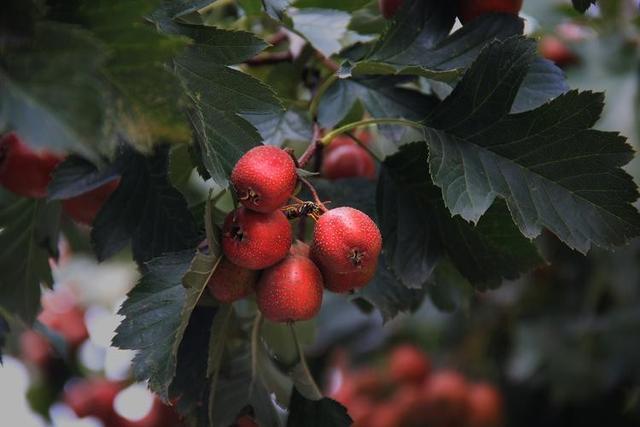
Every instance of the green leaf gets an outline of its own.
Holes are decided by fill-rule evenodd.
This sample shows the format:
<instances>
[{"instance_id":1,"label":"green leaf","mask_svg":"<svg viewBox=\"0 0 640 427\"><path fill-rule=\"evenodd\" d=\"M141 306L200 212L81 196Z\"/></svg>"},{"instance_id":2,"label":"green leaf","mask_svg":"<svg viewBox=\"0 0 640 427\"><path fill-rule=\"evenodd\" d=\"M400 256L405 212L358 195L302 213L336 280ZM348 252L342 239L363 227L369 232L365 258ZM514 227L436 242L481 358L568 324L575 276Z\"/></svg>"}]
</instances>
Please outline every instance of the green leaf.
<instances>
[{"instance_id":1,"label":"green leaf","mask_svg":"<svg viewBox=\"0 0 640 427\"><path fill-rule=\"evenodd\" d=\"M9 333L10 333L10 329L8 321L5 318L1 313L0 315L0 364L1 366L3 362L2 357L2 350L6 344L6 340Z\"/></svg>"},{"instance_id":2,"label":"green leaf","mask_svg":"<svg viewBox=\"0 0 640 427\"><path fill-rule=\"evenodd\" d=\"M270 353L282 367L290 367L295 365L299 359L298 351L292 336L291 329L287 324L272 322L265 319L261 329L261 337ZM303 345L308 345L312 344L315 337L315 321L307 321L297 322L293 325L300 340Z\"/></svg>"},{"instance_id":3,"label":"green leaf","mask_svg":"<svg viewBox=\"0 0 640 427\"><path fill-rule=\"evenodd\" d=\"M526 237L534 238L546 227L569 246L585 254L593 244L607 248L623 244L640 233L640 216L632 204L638 196L631 178L620 168L632 159L633 151L617 133L597 131L591 128L601 114L604 96L588 92L569 92L534 110L518 114L509 114L516 93L534 58L535 44L520 38L512 38L502 42L494 42L485 49L450 96L440 105L428 119L427 139L429 143L431 172L434 183L442 188L445 203L452 213L475 222L488 210L497 196L504 198L517 225Z\"/></svg>"},{"instance_id":4,"label":"green leaf","mask_svg":"<svg viewBox=\"0 0 640 427\"><path fill-rule=\"evenodd\" d=\"M398 87L398 84L406 82L406 78L390 77L369 77L338 80L322 96L318 111L318 120L322 127L332 128L348 114L355 102L360 101L368 112L375 118L384 117L405 118L418 121L424 119L435 105L436 99L414 90Z\"/></svg>"},{"instance_id":5,"label":"green leaf","mask_svg":"<svg viewBox=\"0 0 640 427\"><path fill-rule=\"evenodd\" d=\"M346 427L351 426L353 421L348 414L346 408L339 403L327 397L315 401L306 399L294 388L291 396L290 411L287 423L287 427Z\"/></svg>"},{"instance_id":6,"label":"green leaf","mask_svg":"<svg viewBox=\"0 0 640 427\"><path fill-rule=\"evenodd\" d=\"M56 239L46 233L46 227L41 227L46 221L51 208L44 200L21 198L4 193L0 207L0 272L0 307L8 313L18 315L26 324L31 324L35 319L40 307L40 284L52 285L53 281L49 265L49 256L47 252L47 246Z\"/></svg>"},{"instance_id":7,"label":"green leaf","mask_svg":"<svg viewBox=\"0 0 640 427\"><path fill-rule=\"evenodd\" d=\"M209 342L212 323L217 311L209 307L196 307L192 314L180 344L177 356L177 366L175 370L175 376L169 388L169 398L177 401L176 407L179 413L185 417L190 426L203 427L210 427L206 401L209 399L210 380L207 376L207 366L208 354L206 350Z\"/></svg>"},{"instance_id":8,"label":"green leaf","mask_svg":"<svg viewBox=\"0 0 640 427\"><path fill-rule=\"evenodd\" d=\"M186 46L188 39L159 33L156 28L144 19L145 15L152 11L153 4L160 1L134 0L123 2L85 0L81 5L78 12L80 21L98 38L104 43L110 54L105 66L105 75L118 97L116 104L119 122L129 141L141 147L149 147L160 138L166 141L189 141L189 131L183 108L186 100L184 90L177 78L165 65L170 58Z\"/></svg>"},{"instance_id":9,"label":"green leaf","mask_svg":"<svg viewBox=\"0 0 640 427\"><path fill-rule=\"evenodd\" d=\"M453 312L459 309L468 309L473 293L473 287L461 274L457 268L449 260L442 260L435 269L427 287L427 291L432 302L439 310L447 312Z\"/></svg>"},{"instance_id":10,"label":"green leaf","mask_svg":"<svg viewBox=\"0 0 640 427\"><path fill-rule=\"evenodd\" d=\"M107 103L104 84L101 80L100 69L105 60L104 49L89 33L69 25L47 22L41 22L36 25L34 34L29 46L3 52L3 60L0 69L0 123L14 128L27 143L34 147L57 152L72 151L94 160L99 160L99 153L109 154L114 145L106 124L108 120Z\"/></svg>"},{"instance_id":11,"label":"green leaf","mask_svg":"<svg viewBox=\"0 0 640 427\"><path fill-rule=\"evenodd\" d=\"M145 265L145 272L141 280L128 295L119 312L125 318L116 330L113 345L119 348L138 351L133 361L133 372L138 381L148 380L149 388L158 394L162 399L167 400L169 387L175 375L178 350L192 313L219 258L219 254L210 255L198 253L188 250L154 258Z\"/></svg>"},{"instance_id":12,"label":"green leaf","mask_svg":"<svg viewBox=\"0 0 640 427\"><path fill-rule=\"evenodd\" d=\"M441 191L430 181L427 146L423 141L402 146L397 153L385 159L382 167L390 173L380 175L385 179L392 178L396 190L406 195L414 195L413 204L407 207L421 213L424 222L429 222L428 228L437 232L428 235L435 241L427 241L423 243L436 248L440 245L444 249L443 253L447 255L458 269L476 288L483 289L496 286L504 279L513 279L542 262L537 250L530 240L523 237L511 219L504 203L498 203L489 210L475 227L459 217L452 218L443 202ZM406 249L396 246L395 251L406 253ZM406 273L399 272L397 275L406 277ZM396 263L395 267L399 269L402 264Z\"/></svg>"},{"instance_id":13,"label":"green leaf","mask_svg":"<svg viewBox=\"0 0 640 427\"><path fill-rule=\"evenodd\" d=\"M282 113L282 105L273 92L265 85L248 75L226 66L244 61L259 52L267 46L265 42L248 33L222 30L206 26L185 24L170 20L159 11L153 17L163 31L187 36L193 40L193 44L174 60L174 69L186 85L193 105L189 112L189 119L205 166L215 183L221 186L226 186L227 178L238 159L251 148L260 144L261 138L258 132L243 116L261 116L267 119Z\"/></svg>"},{"instance_id":14,"label":"green leaf","mask_svg":"<svg viewBox=\"0 0 640 427\"><path fill-rule=\"evenodd\" d=\"M182 195L169 183L167 175L168 159L168 146L158 146L152 157L145 157L129 149L123 148L120 158L122 165L122 175L120 183L115 191L100 210L94 222L91 237L98 260L103 260L115 254L131 241L135 261L143 262L163 254L194 247L201 237L200 233Z\"/></svg>"},{"instance_id":15,"label":"green leaf","mask_svg":"<svg viewBox=\"0 0 640 427\"><path fill-rule=\"evenodd\" d=\"M211 377L212 384L216 384L223 357L226 344L230 334L231 322L234 321L234 313L232 305L227 304L220 307L217 312L212 324L208 349L209 347L207 366L207 377Z\"/></svg>"},{"instance_id":16,"label":"green leaf","mask_svg":"<svg viewBox=\"0 0 640 427\"><path fill-rule=\"evenodd\" d=\"M314 8L306 8L288 12L293 24L293 29L307 39L311 45L327 57L339 52L342 48L341 39L346 36L347 30L351 17L349 13L338 10Z\"/></svg>"},{"instance_id":17,"label":"green leaf","mask_svg":"<svg viewBox=\"0 0 640 427\"><path fill-rule=\"evenodd\" d=\"M593 5L596 4L596 0L572 0L573 7L578 11L581 13L583 13Z\"/></svg>"},{"instance_id":18,"label":"green leaf","mask_svg":"<svg viewBox=\"0 0 640 427\"><path fill-rule=\"evenodd\" d=\"M312 137L312 125L305 113L293 107L274 115L245 115L244 117L254 125L262 137L264 144L269 145L281 146L287 141L310 141Z\"/></svg>"},{"instance_id":19,"label":"green leaf","mask_svg":"<svg viewBox=\"0 0 640 427\"><path fill-rule=\"evenodd\" d=\"M117 178L119 173L119 165L116 163L112 163L100 169L88 161L78 156L68 156L68 157L57 166L52 175L52 179L47 188L47 193L49 200L55 200L66 199L77 196L97 188Z\"/></svg>"}]
</instances>

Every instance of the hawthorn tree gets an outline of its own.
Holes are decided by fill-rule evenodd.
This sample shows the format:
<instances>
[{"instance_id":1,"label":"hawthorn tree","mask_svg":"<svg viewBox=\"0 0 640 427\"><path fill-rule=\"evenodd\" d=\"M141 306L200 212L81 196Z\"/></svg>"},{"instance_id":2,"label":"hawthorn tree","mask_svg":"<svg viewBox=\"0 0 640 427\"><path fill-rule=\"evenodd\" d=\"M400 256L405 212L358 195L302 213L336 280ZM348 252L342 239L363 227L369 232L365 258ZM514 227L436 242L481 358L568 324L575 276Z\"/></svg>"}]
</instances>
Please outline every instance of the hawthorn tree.
<instances>
[{"instance_id":1,"label":"hawthorn tree","mask_svg":"<svg viewBox=\"0 0 640 427\"><path fill-rule=\"evenodd\" d=\"M124 317L112 344L118 348L136 350L133 373L164 400L173 402L192 425L227 426L246 413L263 426L329 426L351 425L345 407L321 395L303 355L307 326L265 321L252 296L230 305L204 291L223 259L221 228L226 215L244 200L229 182L233 168L247 151L262 144L288 148L295 152L298 186L286 209L296 235L304 241L325 208L354 207L374 219L382 235L382 250L369 284L346 296L361 307L378 309L385 320L418 307L427 295L437 304L447 300L460 281L482 292L544 263L534 239L546 229L570 248L586 254L593 246L612 249L640 234L640 217L634 206L638 190L622 168L634 156L623 135L593 129L603 109L604 94L569 89L560 69L537 54L536 40L523 36L524 21L514 13L465 14L464 25L453 28L460 11L456 2L405 0L398 10L386 10L384 20L375 1L284 0L66 1L8 1L2 20L0 74L0 123L4 131L14 131L29 147L59 156L45 196L2 191L0 201L0 345L13 322L31 325L39 311L40 284L51 285L50 259L57 259L57 243L69 217L91 225L90 242L98 260L108 259L128 248L142 275L119 311ZM363 166L360 178L328 180L338 175L320 174L336 140L347 137L349 157L377 160L377 166ZM209 184L208 198L193 200L187 184L194 169ZM92 212L77 212L90 202L69 202L110 185ZM9 174L22 184L30 179L18 166ZM296 350L293 362L277 357L284 347ZM575 7L583 12L593 2L573 0Z\"/></svg>"}]
</instances>

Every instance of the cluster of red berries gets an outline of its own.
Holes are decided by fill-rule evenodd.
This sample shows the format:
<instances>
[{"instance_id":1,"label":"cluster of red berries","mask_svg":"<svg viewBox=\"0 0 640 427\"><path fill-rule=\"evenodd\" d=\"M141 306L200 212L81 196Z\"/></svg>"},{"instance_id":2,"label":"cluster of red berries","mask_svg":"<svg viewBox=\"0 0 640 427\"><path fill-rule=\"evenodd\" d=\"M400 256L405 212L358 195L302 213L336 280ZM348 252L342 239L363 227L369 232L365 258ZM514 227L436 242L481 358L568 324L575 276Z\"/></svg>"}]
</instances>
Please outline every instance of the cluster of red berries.
<instances>
[{"instance_id":1,"label":"cluster of red berries","mask_svg":"<svg viewBox=\"0 0 640 427\"><path fill-rule=\"evenodd\" d=\"M288 152L272 146L260 146L249 151L239 159L231 174L231 182L242 205L226 217L222 232L222 246L224 257L212 275L208 284L210 291L215 298L224 303L230 303L256 292L258 307L267 319L280 322L305 320L314 317L320 309L324 288L336 292L348 292L364 286L374 277L382 242L381 235L374 221L362 212L347 206L326 211L314 203L298 201L295 205L284 206L292 197L298 182L296 163ZM307 215L316 220L311 247L299 241L292 245L292 228L284 211Z\"/></svg>"},{"instance_id":2,"label":"cluster of red berries","mask_svg":"<svg viewBox=\"0 0 640 427\"><path fill-rule=\"evenodd\" d=\"M467 23L480 16L487 13L503 13L518 14L523 5L523 0L459 0L458 5L458 17L463 24ZM386 19L391 19L397 12L401 6L404 0L379 0L379 8L381 12Z\"/></svg>"},{"instance_id":3,"label":"cluster of red berries","mask_svg":"<svg viewBox=\"0 0 640 427\"><path fill-rule=\"evenodd\" d=\"M433 373L430 360L424 352L412 345L400 345L393 350L388 360L388 368L381 372L370 369L361 369L351 373L346 367L338 371L337 380L331 397L345 405L354 422L353 427L500 427L503 422L503 402L500 394L495 387L487 383L469 383L461 373L450 370L443 370Z\"/></svg>"},{"instance_id":4,"label":"cluster of red berries","mask_svg":"<svg viewBox=\"0 0 640 427\"><path fill-rule=\"evenodd\" d=\"M47 188L52 178L52 173L64 157L45 151L36 151L27 146L16 133L9 133L0 138L0 185L18 195L31 198L43 198L47 196ZM63 210L76 221L90 226L101 207L118 185L119 180L112 180L104 185L80 195L62 201Z\"/></svg>"},{"instance_id":5,"label":"cluster of red berries","mask_svg":"<svg viewBox=\"0 0 640 427\"><path fill-rule=\"evenodd\" d=\"M119 393L125 388L126 384L120 381L114 381L98 377L86 379L82 379L71 382L65 387L64 396L64 401L74 412L79 418L92 417L97 418L106 427L177 427L183 425L174 409L166 405L155 396L150 412L142 418L137 420L130 420L118 414L114 407L115 400Z\"/></svg>"},{"instance_id":6,"label":"cluster of red berries","mask_svg":"<svg viewBox=\"0 0 640 427\"><path fill-rule=\"evenodd\" d=\"M85 340L89 337L84 318L84 310L78 305L70 292L63 290L49 292L43 295L41 300L43 308L37 319L45 326L62 337L68 346L71 352L75 352ZM21 334L20 341L21 357L26 361L43 370L48 369L53 361L54 351L49 341L37 331L27 330Z\"/></svg>"},{"instance_id":7,"label":"cluster of red berries","mask_svg":"<svg viewBox=\"0 0 640 427\"><path fill-rule=\"evenodd\" d=\"M376 178L376 163L366 149L361 146L348 136L340 135L334 139L324 152L324 156L322 162L321 172L322 176L328 179L333 180L344 178L361 177L372 179ZM366 132L360 132L356 137L364 146L368 146L370 142L370 134Z\"/></svg>"}]
</instances>

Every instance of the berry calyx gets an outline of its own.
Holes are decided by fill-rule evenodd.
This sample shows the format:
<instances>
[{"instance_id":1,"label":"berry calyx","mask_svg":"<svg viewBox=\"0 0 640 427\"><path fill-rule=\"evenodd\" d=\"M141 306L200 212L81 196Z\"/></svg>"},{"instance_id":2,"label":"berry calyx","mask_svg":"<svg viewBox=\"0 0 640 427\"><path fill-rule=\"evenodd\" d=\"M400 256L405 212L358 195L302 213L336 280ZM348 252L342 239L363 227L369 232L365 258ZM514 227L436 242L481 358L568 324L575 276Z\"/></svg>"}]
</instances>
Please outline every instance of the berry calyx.
<instances>
[{"instance_id":1,"label":"berry calyx","mask_svg":"<svg viewBox=\"0 0 640 427\"><path fill-rule=\"evenodd\" d=\"M253 292L258 275L258 271L252 270L235 265L227 259L223 258L213 273L207 284L209 290L212 296L222 303L228 304L243 298L249 295Z\"/></svg>"},{"instance_id":2,"label":"berry calyx","mask_svg":"<svg viewBox=\"0 0 640 427\"><path fill-rule=\"evenodd\" d=\"M295 189L297 181L296 166L290 155L281 149L273 146L259 146L250 150L239 159L234 168L231 175L231 181L241 203L247 208L259 212L266 213L271 212L283 206L290 197Z\"/></svg>"},{"instance_id":3,"label":"berry calyx","mask_svg":"<svg viewBox=\"0 0 640 427\"><path fill-rule=\"evenodd\" d=\"M291 227L284 214L278 210L268 213L260 213L241 207L227 216L223 227L222 248L225 256L235 265L253 270L259 270L271 266L284 258L288 253L292 240L292 232Z\"/></svg>"},{"instance_id":4,"label":"berry calyx","mask_svg":"<svg viewBox=\"0 0 640 427\"><path fill-rule=\"evenodd\" d=\"M323 280L320 272L314 263L308 258L297 255L289 255L279 263L265 270L256 287L257 299L258 306L265 318L275 322L290 322L310 319L316 316L321 307L323 292Z\"/></svg>"},{"instance_id":5,"label":"berry calyx","mask_svg":"<svg viewBox=\"0 0 640 427\"><path fill-rule=\"evenodd\" d=\"M481 383L471 386L468 396L469 406L469 413L467 423L469 427L498 427L502 425L503 417L503 404L501 395L492 385L484 383Z\"/></svg>"},{"instance_id":6,"label":"berry calyx","mask_svg":"<svg viewBox=\"0 0 640 427\"><path fill-rule=\"evenodd\" d=\"M460 0L458 16L463 24L465 24L482 15L488 13L505 13L518 15L522 7L523 0Z\"/></svg>"},{"instance_id":7,"label":"berry calyx","mask_svg":"<svg viewBox=\"0 0 640 427\"><path fill-rule=\"evenodd\" d=\"M342 145L327 152L322 164L321 172L324 177L331 180L354 177L365 177L370 179L374 179L376 175L376 166L374 161L366 150L355 143Z\"/></svg>"},{"instance_id":8,"label":"berry calyx","mask_svg":"<svg viewBox=\"0 0 640 427\"><path fill-rule=\"evenodd\" d=\"M389 364L389 373L392 380L398 383L419 385L424 382L430 373L431 369L431 365L430 361L421 350L414 346L409 344L396 347L390 355Z\"/></svg>"},{"instance_id":9,"label":"berry calyx","mask_svg":"<svg viewBox=\"0 0 640 427\"><path fill-rule=\"evenodd\" d=\"M118 186L120 180L116 179L83 194L64 200L63 199L62 205L64 212L68 214L71 218L80 223L87 225L91 225L101 208Z\"/></svg>"},{"instance_id":10,"label":"berry calyx","mask_svg":"<svg viewBox=\"0 0 640 427\"><path fill-rule=\"evenodd\" d=\"M381 12L385 19L391 19L397 12L401 6L404 0L379 0L379 8Z\"/></svg>"},{"instance_id":11,"label":"berry calyx","mask_svg":"<svg viewBox=\"0 0 640 427\"><path fill-rule=\"evenodd\" d=\"M369 216L359 210L348 207L341 207L327 211L321 216L315 225L313 240L311 247L312 258L321 266L322 270L332 273L341 273L370 272L375 270L382 245L382 239L381 234L377 226Z\"/></svg>"},{"instance_id":12,"label":"berry calyx","mask_svg":"<svg viewBox=\"0 0 640 427\"><path fill-rule=\"evenodd\" d=\"M38 198L46 197L48 184L51 180L51 174L57 165L62 161L61 157L45 151L37 151L30 148L14 133L8 133L0 141L0 185L16 194L27 197Z\"/></svg>"}]
</instances>

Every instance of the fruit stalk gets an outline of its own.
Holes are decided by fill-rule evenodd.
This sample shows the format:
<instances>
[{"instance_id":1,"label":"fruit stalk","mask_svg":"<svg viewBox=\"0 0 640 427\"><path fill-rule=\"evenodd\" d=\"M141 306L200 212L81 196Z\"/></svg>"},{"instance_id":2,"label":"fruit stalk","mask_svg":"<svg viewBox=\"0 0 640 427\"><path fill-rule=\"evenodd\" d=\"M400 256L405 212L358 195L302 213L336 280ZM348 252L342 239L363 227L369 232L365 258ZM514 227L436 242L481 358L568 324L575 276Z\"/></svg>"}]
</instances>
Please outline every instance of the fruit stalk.
<instances>
[{"instance_id":1,"label":"fruit stalk","mask_svg":"<svg viewBox=\"0 0 640 427\"><path fill-rule=\"evenodd\" d=\"M419 128L423 128L422 124L409 120L404 119L382 118L378 118L374 119L369 119L353 122L333 130L329 132L320 140L320 144L325 146L330 144L335 137L359 127L371 125L381 125L385 124L390 125L398 125Z\"/></svg>"},{"instance_id":2,"label":"fruit stalk","mask_svg":"<svg viewBox=\"0 0 640 427\"><path fill-rule=\"evenodd\" d=\"M312 391L314 395L313 397L315 400L319 400L323 398L323 395L313 377L307 364L305 355L300 342L297 336L293 322L290 322L289 325L296 348L299 356L300 362L302 369L307 381L311 386Z\"/></svg>"}]
</instances>

